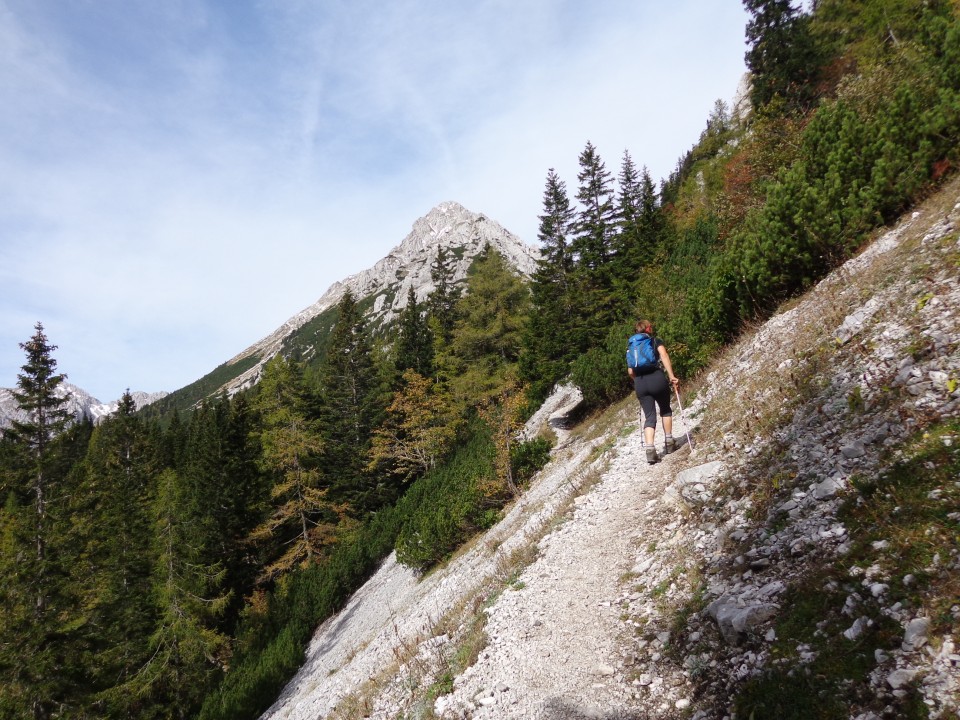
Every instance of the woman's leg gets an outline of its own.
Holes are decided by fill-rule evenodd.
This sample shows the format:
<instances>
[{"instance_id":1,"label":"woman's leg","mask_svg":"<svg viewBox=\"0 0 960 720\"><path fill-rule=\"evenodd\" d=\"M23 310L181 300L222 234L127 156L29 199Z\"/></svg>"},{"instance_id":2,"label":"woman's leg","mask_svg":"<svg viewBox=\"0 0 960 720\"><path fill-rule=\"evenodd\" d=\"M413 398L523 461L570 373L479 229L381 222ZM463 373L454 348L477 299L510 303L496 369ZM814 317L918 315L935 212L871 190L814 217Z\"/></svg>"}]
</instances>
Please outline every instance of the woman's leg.
<instances>
[{"instance_id":1,"label":"woman's leg","mask_svg":"<svg viewBox=\"0 0 960 720\"><path fill-rule=\"evenodd\" d=\"M654 446L655 440L655 427L644 426L644 436L645 444L648 448Z\"/></svg>"},{"instance_id":2,"label":"woman's leg","mask_svg":"<svg viewBox=\"0 0 960 720\"><path fill-rule=\"evenodd\" d=\"M672 428L673 430L670 385L663 371L652 373L648 388L659 409L664 433L664 453L668 454L674 450L676 446L672 436Z\"/></svg>"},{"instance_id":3,"label":"woman's leg","mask_svg":"<svg viewBox=\"0 0 960 720\"><path fill-rule=\"evenodd\" d=\"M649 376L640 376L635 379L635 390L642 410L643 422L644 442L648 463L655 463L658 459L654 444L657 418L656 402L649 390Z\"/></svg>"}]
</instances>

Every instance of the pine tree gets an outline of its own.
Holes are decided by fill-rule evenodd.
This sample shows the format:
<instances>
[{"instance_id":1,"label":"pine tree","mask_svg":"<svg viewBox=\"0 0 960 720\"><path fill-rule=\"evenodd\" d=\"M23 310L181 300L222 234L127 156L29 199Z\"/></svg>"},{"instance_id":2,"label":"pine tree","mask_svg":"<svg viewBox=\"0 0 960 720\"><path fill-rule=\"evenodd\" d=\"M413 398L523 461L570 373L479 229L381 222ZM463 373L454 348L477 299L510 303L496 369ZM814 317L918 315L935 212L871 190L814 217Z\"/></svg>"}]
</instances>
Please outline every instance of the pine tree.
<instances>
[{"instance_id":1,"label":"pine tree","mask_svg":"<svg viewBox=\"0 0 960 720\"><path fill-rule=\"evenodd\" d=\"M389 488L380 486L366 471L372 431L379 423L383 407L381 383L372 358L372 343L362 314L352 293L348 291L337 305L338 317L321 371L322 420L324 445L323 470L331 486L331 494L339 502L347 502L358 512L372 510L384 500L383 493L389 493Z\"/></svg>"},{"instance_id":2,"label":"pine tree","mask_svg":"<svg viewBox=\"0 0 960 720\"><path fill-rule=\"evenodd\" d=\"M401 375L405 370L412 369L421 376L430 377L433 372L433 336L425 313L421 304L417 302L416 293L412 286L408 290L407 303L398 317L398 335L394 357L395 368Z\"/></svg>"},{"instance_id":3,"label":"pine tree","mask_svg":"<svg viewBox=\"0 0 960 720\"><path fill-rule=\"evenodd\" d=\"M751 74L751 103L756 110L764 107L776 97L782 98L790 109L805 110L812 106L816 98L815 84L821 62L821 54L809 25L810 17L801 13L792 0L743 0L744 7L751 16L746 28L746 40L749 48L745 56L747 67Z\"/></svg>"},{"instance_id":4,"label":"pine tree","mask_svg":"<svg viewBox=\"0 0 960 720\"><path fill-rule=\"evenodd\" d=\"M578 300L576 311L577 327L574 331L577 347L584 351L600 343L606 328L615 322L617 311L614 300L614 262L616 251L616 237L620 222L614 196L613 179L592 144L588 142L579 158L580 170L578 177L579 184L577 196L581 206L577 217L573 247L576 257L576 296Z\"/></svg>"},{"instance_id":5,"label":"pine tree","mask_svg":"<svg viewBox=\"0 0 960 720\"><path fill-rule=\"evenodd\" d=\"M0 709L10 717L50 718L69 696L68 679L62 669L67 651L62 623L69 619L69 592L64 575L64 559L56 551L62 544L57 535L66 520L56 515L63 512L61 499L66 493L63 471L57 472L58 436L65 430L70 419L60 387L66 376L56 372L57 364L51 353L57 348L49 343L41 323L35 324L35 334L20 346L27 356L13 394L28 419L14 422L3 434L4 452L12 460L4 469L3 485L9 490L0 517L3 537L0 558L0 598L4 611L0 617L0 687L4 688Z\"/></svg>"},{"instance_id":6,"label":"pine tree","mask_svg":"<svg viewBox=\"0 0 960 720\"><path fill-rule=\"evenodd\" d=\"M524 334L520 366L521 377L530 384L530 399L534 403L545 399L553 385L569 371L569 363L577 354L576 342L571 339L572 308L574 303L572 278L573 260L570 238L575 212L570 203L565 184L552 167L548 172L543 199L543 212L540 216L538 238L541 244L541 251L531 283L531 300L532 308Z\"/></svg>"}]
</instances>

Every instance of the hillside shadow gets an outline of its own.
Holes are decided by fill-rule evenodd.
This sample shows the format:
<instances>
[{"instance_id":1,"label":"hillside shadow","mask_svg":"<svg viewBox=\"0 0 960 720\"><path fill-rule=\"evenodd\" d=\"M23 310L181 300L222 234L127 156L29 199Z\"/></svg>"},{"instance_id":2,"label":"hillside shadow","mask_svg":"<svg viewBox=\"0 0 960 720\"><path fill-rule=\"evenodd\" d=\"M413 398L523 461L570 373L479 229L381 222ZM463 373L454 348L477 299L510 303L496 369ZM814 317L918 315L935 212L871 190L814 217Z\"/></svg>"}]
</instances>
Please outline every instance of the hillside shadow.
<instances>
[{"instance_id":1,"label":"hillside shadow","mask_svg":"<svg viewBox=\"0 0 960 720\"><path fill-rule=\"evenodd\" d=\"M543 720L653 720L653 716L633 711L597 711L581 707L576 704L560 698L555 698L548 701L544 709Z\"/></svg>"}]
</instances>

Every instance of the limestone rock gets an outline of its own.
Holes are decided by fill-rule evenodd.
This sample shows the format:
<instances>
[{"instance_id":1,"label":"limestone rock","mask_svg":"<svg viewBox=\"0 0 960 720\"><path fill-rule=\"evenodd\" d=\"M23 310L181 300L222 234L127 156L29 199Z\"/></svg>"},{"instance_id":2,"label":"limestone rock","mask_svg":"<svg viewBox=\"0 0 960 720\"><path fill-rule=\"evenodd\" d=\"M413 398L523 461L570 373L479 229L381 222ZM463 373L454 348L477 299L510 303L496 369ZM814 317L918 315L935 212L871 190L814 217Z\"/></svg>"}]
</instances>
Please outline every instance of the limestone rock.
<instances>
[{"instance_id":1,"label":"limestone rock","mask_svg":"<svg viewBox=\"0 0 960 720\"><path fill-rule=\"evenodd\" d=\"M756 603L751 603L735 596L723 595L708 605L706 611L717 623L721 633L728 643L737 644L745 634L750 634L760 625L774 616L778 609L776 605L764 602Z\"/></svg>"}]
</instances>

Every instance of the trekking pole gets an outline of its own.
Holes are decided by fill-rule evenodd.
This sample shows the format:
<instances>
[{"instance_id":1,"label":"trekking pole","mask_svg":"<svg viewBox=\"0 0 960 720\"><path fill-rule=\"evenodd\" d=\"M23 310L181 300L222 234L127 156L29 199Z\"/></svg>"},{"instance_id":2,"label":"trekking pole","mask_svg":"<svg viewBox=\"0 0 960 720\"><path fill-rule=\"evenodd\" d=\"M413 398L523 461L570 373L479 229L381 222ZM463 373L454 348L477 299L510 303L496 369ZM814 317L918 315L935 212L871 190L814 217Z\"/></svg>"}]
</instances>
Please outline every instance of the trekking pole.
<instances>
[{"instance_id":1,"label":"trekking pole","mask_svg":"<svg viewBox=\"0 0 960 720\"><path fill-rule=\"evenodd\" d=\"M674 385L674 388L680 413L685 428L685 432L690 449L693 450L694 446L689 430L689 426L686 421L682 404L677 385Z\"/></svg>"}]
</instances>

